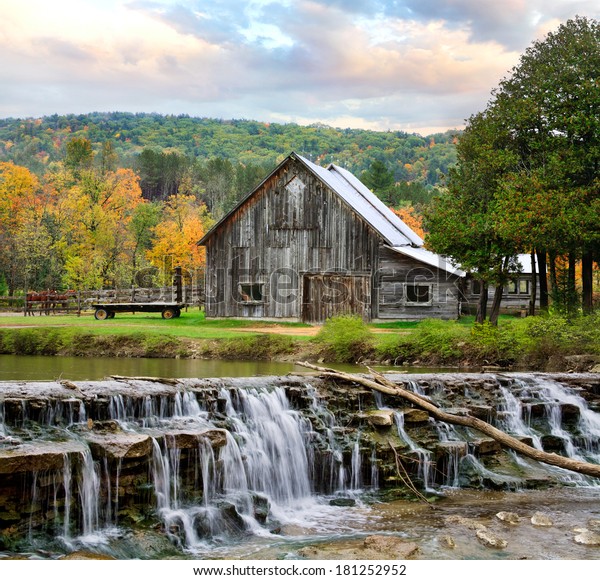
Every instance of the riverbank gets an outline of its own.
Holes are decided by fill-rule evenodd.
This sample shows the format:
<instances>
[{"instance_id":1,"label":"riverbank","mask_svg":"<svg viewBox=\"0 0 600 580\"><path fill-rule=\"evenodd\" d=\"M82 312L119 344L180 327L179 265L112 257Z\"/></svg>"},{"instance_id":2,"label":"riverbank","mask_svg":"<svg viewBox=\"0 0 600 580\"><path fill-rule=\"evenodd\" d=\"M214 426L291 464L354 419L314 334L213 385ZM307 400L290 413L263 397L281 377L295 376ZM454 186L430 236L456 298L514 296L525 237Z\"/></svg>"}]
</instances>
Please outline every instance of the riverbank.
<instances>
[{"instance_id":1,"label":"riverbank","mask_svg":"<svg viewBox=\"0 0 600 580\"><path fill-rule=\"evenodd\" d=\"M273 323L250 320L206 320L201 312L182 313L179 319L163 320L157 316L131 315L100 322L90 316L4 317L0 320L0 354L91 357L250 360L345 362L358 362L396 366L448 366L460 368L489 367L546 371L587 371L600 370L600 317L596 315L570 321L554 316L520 319L505 317L497 327L474 324L470 317L455 321L427 320L419 322L398 322L376 325L364 325L351 320L340 320L332 330L296 323Z\"/></svg>"}]
</instances>

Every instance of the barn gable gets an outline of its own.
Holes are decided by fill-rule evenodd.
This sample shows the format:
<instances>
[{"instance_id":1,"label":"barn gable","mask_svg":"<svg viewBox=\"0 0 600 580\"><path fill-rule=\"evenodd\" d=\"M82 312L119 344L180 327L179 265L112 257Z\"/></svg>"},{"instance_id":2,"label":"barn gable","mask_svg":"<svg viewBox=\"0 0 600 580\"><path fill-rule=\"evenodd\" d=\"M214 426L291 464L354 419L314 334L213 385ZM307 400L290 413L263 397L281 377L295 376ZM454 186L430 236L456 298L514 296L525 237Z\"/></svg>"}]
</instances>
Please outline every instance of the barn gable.
<instances>
[{"instance_id":1,"label":"barn gable","mask_svg":"<svg viewBox=\"0 0 600 580\"><path fill-rule=\"evenodd\" d=\"M332 315L348 312L357 313L366 318L404 318L402 311L412 293L404 292L405 297L390 308L388 287L387 306L381 306L381 257L386 256L386 278L395 280L393 286L412 284L409 273L420 267L443 274L447 285L456 286L457 271L438 256L424 249L422 240L357 179L347 171L334 165L322 168L293 152L252 192L210 230L199 243L207 247L206 298L206 316L229 317L249 317L321 321ZM434 300L434 286L428 282L416 292L427 293L427 304L420 298L419 308L409 308L408 318L423 317L419 310L425 309L431 317ZM446 304L441 315L445 317L455 317L456 304ZM399 257L402 268L394 268L394 256Z\"/></svg>"}]
</instances>

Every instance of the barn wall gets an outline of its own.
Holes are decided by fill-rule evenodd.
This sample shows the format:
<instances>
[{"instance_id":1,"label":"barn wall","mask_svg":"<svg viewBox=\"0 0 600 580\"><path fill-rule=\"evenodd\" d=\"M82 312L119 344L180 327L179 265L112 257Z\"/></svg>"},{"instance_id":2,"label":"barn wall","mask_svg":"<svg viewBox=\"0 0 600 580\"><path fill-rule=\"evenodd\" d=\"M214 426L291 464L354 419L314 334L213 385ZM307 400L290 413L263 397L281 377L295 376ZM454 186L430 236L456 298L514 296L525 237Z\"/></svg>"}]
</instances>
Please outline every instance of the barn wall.
<instances>
[{"instance_id":1,"label":"barn wall","mask_svg":"<svg viewBox=\"0 0 600 580\"><path fill-rule=\"evenodd\" d=\"M207 240L207 259L206 312L210 317L257 317L299 319L302 315L302 299L305 276L311 273L336 273L371 277L377 263L379 239L370 227L345 206L344 202L299 162L291 158L255 194L222 224L217 232ZM248 294L242 295L240 290L260 292L262 299L256 300Z\"/></svg>"},{"instance_id":2,"label":"barn wall","mask_svg":"<svg viewBox=\"0 0 600 580\"><path fill-rule=\"evenodd\" d=\"M396 319L407 320L429 318L454 319L458 318L459 284L459 278L444 271L422 263L386 248L382 248L380 254L379 267L376 278L374 292L377 296L377 311L376 318L383 320ZM426 287L428 301L423 303L411 301L411 289L415 286Z\"/></svg>"}]
</instances>

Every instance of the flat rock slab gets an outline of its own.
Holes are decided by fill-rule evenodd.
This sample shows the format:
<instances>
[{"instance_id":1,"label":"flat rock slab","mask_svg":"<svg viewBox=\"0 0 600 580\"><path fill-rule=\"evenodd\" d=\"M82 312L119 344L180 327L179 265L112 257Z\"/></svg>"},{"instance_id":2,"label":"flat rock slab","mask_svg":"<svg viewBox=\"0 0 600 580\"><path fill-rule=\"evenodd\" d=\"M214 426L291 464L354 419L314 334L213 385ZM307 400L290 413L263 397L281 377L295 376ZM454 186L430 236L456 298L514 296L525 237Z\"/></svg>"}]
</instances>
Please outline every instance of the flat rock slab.
<instances>
[{"instance_id":1,"label":"flat rock slab","mask_svg":"<svg viewBox=\"0 0 600 580\"><path fill-rule=\"evenodd\" d=\"M374 535L361 540L350 540L307 546L298 551L300 556L317 560L403 560L416 556L419 551L418 545L412 542L394 536Z\"/></svg>"},{"instance_id":2,"label":"flat rock slab","mask_svg":"<svg viewBox=\"0 0 600 580\"><path fill-rule=\"evenodd\" d=\"M110 433L106 434L94 433L85 436L94 457L104 457L117 459L146 457L150 455L152 451L152 438L148 435L132 433Z\"/></svg>"},{"instance_id":3,"label":"flat rock slab","mask_svg":"<svg viewBox=\"0 0 600 580\"><path fill-rule=\"evenodd\" d=\"M412 424L427 423L429 419L429 414L427 411L419 409L405 408L403 411L404 419L405 423Z\"/></svg>"},{"instance_id":4,"label":"flat rock slab","mask_svg":"<svg viewBox=\"0 0 600 580\"><path fill-rule=\"evenodd\" d=\"M382 410L378 410L370 411L367 415L367 419L370 424L374 426L386 427L394 425L394 410L388 410L384 409Z\"/></svg>"},{"instance_id":5,"label":"flat rock slab","mask_svg":"<svg viewBox=\"0 0 600 580\"><path fill-rule=\"evenodd\" d=\"M227 441L227 431L220 429L205 429L201 430L174 430L160 433L159 436L164 439L167 448L172 449L197 449L201 441L208 441L213 448L217 449L226 445Z\"/></svg>"},{"instance_id":6,"label":"flat rock slab","mask_svg":"<svg viewBox=\"0 0 600 580\"><path fill-rule=\"evenodd\" d=\"M76 441L57 442L45 441L41 441L34 443L25 443L6 449L0 449L0 474L8 474L63 469L65 462L65 457L80 456L88 450L83 444Z\"/></svg>"}]
</instances>

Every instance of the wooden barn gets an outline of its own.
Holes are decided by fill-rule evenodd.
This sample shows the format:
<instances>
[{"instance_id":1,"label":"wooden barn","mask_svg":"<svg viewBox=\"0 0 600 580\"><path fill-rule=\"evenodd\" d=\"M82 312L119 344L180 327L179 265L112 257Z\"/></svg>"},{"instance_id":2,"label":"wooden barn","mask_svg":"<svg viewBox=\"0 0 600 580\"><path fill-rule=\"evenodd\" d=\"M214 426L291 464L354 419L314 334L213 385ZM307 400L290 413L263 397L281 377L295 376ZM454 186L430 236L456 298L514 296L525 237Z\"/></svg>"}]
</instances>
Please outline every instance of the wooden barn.
<instances>
[{"instance_id":1,"label":"wooden barn","mask_svg":"<svg viewBox=\"0 0 600 580\"><path fill-rule=\"evenodd\" d=\"M367 321L402 320L429 318L453 319L459 315L460 279L465 275L439 256L425 249L422 240L350 172L333 164L325 169L293 152L254 190L216 224L198 243L206 247L206 316L272 319L318 323L338 314L357 314Z\"/></svg>"}]
</instances>

